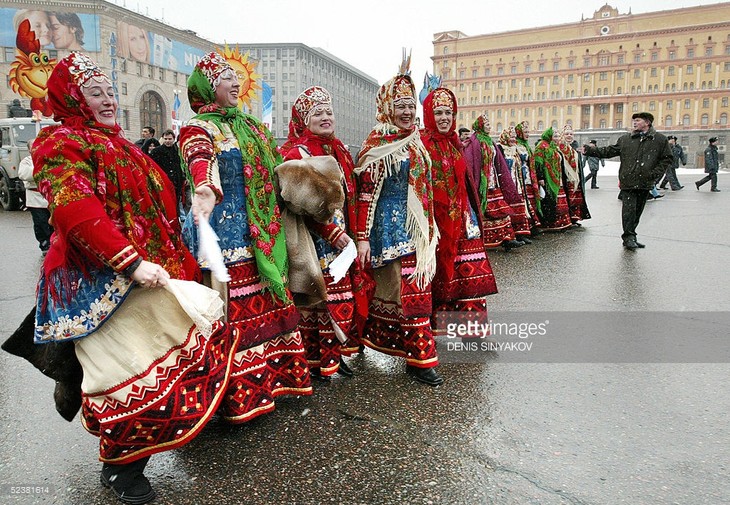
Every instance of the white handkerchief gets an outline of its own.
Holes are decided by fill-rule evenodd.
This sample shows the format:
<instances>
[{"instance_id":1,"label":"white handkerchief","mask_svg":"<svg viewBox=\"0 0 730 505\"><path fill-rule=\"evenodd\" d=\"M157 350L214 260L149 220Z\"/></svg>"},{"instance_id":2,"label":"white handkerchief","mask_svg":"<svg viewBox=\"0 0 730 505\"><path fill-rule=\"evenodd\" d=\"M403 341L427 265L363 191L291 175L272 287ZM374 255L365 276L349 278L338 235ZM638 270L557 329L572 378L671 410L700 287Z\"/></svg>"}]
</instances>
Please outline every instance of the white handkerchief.
<instances>
[{"instance_id":1,"label":"white handkerchief","mask_svg":"<svg viewBox=\"0 0 730 505\"><path fill-rule=\"evenodd\" d=\"M218 243L219 239L207 220L200 219L198 228L199 236L199 243L198 260L202 263L207 263L208 267L216 279L221 282L227 282L231 279L224 262L221 249Z\"/></svg>"},{"instance_id":2,"label":"white handkerchief","mask_svg":"<svg viewBox=\"0 0 730 505\"><path fill-rule=\"evenodd\" d=\"M350 241L343 251L329 264L329 272L334 279L334 283L338 282L342 279L357 256L357 249L354 241Z\"/></svg>"}]
</instances>

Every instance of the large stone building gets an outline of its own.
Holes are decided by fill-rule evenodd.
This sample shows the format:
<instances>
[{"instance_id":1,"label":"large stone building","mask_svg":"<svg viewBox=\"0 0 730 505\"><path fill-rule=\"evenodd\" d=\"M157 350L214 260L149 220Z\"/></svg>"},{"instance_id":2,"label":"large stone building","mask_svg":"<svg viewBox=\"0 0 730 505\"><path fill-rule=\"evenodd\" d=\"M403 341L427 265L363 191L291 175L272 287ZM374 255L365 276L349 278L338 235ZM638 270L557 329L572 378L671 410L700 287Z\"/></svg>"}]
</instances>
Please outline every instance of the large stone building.
<instances>
[{"instance_id":1,"label":"large stone building","mask_svg":"<svg viewBox=\"0 0 730 505\"><path fill-rule=\"evenodd\" d=\"M103 0L54 0L32 1L0 1L0 73L6 76L5 83L0 83L0 118L8 117L13 100L20 99L23 107L30 107L30 98L19 78L13 79L12 66L19 56L16 44L17 26L23 19L28 18L45 52L52 58L62 58L75 48L87 53L111 76L120 106L120 124L132 140L138 139L143 126L150 125L156 129L157 135L173 125L173 111L178 121L184 121L192 116L186 97L186 81L194 66L205 53L214 50L224 50L223 44L201 38L190 30L179 29ZM273 90L273 105L272 130L281 142L286 136L291 106L299 92L311 85L320 84L333 92L338 119L338 135L344 143L358 147L374 123L377 81L323 50L308 47L302 44L229 44L229 48L251 49L249 61L257 63L255 73L264 77ZM62 18L65 24L77 25L75 42L54 38L51 25ZM249 112L261 117L261 91L257 90L258 97L252 100ZM179 97L180 107L175 111L175 95Z\"/></svg>"},{"instance_id":2,"label":"large stone building","mask_svg":"<svg viewBox=\"0 0 730 505\"><path fill-rule=\"evenodd\" d=\"M469 36L456 30L434 34L434 72L442 76L444 85L455 91L460 109L457 119L459 126L470 127L481 112L488 111L494 132L527 119L537 136L548 127L561 128L571 122L582 142L593 137L602 145L612 142L631 126L631 115L639 110L652 112L657 130L676 135L689 154L691 164L702 166L702 153L710 137L717 135L722 158L727 144L730 89L730 2L641 14L623 13L607 4L595 11L593 17L573 23L506 32Z\"/></svg>"}]
</instances>

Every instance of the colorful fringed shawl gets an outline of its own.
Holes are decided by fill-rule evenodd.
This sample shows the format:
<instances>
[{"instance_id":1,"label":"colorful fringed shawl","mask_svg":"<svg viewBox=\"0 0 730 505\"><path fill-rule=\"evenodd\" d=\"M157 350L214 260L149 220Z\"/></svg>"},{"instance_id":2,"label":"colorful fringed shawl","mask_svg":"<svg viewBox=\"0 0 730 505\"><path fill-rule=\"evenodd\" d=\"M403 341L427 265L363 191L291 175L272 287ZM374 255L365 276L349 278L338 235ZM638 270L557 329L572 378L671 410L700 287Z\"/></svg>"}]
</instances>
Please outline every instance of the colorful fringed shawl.
<instances>
[{"instance_id":1,"label":"colorful fringed shawl","mask_svg":"<svg viewBox=\"0 0 730 505\"><path fill-rule=\"evenodd\" d=\"M495 149L494 143L486 127L488 122L484 115L480 115L472 125L472 129L481 146L482 160L482 167L489 167L493 166L494 149ZM486 170L480 170L479 191L481 205L482 215L487 215L487 194L489 182Z\"/></svg>"},{"instance_id":2,"label":"colorful fringed shawl","mask_svg":"<svg viewBox=\"0 0 730 505\"><path fill-rule=\"evenodd\" d=\"M405 130L398 128L395 124L394 96L397 87L405 80L412 90L412 96L415 97L415 88L409 76L399 75L382 85L376 98L378 123L363 143L355 173L357 175L365 171L369 171L377 185L374 192L374 199L378 198L384 179L399 170L401 161L409 160L406 229L415 245L417 262L413 275L419 286L423 286L432 280L436 268L435 251L439 236L439 232L434 220L432 183L430 170L431 161L415 126ZM372 227L376 205L372 205L365 219L365 226L368 231Z\"/></svg>"}]
</instances>

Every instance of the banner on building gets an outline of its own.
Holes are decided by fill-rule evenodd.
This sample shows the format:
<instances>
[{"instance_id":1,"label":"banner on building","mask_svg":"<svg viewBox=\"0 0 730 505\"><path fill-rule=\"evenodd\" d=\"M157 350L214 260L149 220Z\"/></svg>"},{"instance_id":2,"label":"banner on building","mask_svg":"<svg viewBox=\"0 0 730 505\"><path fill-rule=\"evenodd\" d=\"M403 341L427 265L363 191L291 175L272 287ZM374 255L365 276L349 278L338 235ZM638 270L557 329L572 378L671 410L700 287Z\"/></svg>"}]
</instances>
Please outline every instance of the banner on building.
<instances>
[{"instance_id":1,"label":"banner on building","mask_svg":"<svg viewBox=\"0 0 730 505\"><path fill-rule=\"evenodd\" d=\"M273 91L269 84L262 80L262 121L268 129L272 129L273 105Z\"/></svg>"}]
</instances>

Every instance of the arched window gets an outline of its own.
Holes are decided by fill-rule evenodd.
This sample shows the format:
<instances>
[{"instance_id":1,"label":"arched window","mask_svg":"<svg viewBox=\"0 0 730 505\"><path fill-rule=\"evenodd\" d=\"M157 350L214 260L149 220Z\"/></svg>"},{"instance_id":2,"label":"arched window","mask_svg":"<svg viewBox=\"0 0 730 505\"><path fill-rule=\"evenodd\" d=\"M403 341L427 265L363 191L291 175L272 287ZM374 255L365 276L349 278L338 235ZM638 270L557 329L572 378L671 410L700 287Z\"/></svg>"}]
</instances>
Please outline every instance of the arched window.
<instances>
[{"instance_id":1,"label":"arched window","mask_svg":"<svg viewBox=\"0 0 730 505\"><path fill-rule=\"evenodd\" d=\"M702 81L701 85L701 89L704 90L708 89L707 88L707 84L706 81Z\"/></svg>"},{"instance_id":2,"label":"arched window","mask_svg":"<svg viewBox=\"0 0 730 505\"><path fill-rule=\"evenodd\" d=\"M598 88L597 87L596 96L600 96L601 94L601 90L602 89Z\"/></svg>"},{"instance_id":3,"label":"arched window","mask_svg":"<svg viewBox=\"0 0 730 505\"><path fill-rule=\"evenodd\" d=\"M544 123L541 119L539 122L538 120L537 127L538 131L543 131L544 129Z\"/></svg>"},{"instance_id":4,"label":"arched window","mask_svg":"<svg viewBox=\"0 0 730 505\"><path fill-rule=\"evenodd\" d=\"M706 114L702 114L701 119L701 125L703 126L707 126L709 123L709 118L708 114L704 113Z\"/></svg>"},{"instance_id":5,"label":"arched window","mask_svg":"<svg viewBox=\"0 0 730 505\"><path fill-rule=\"evenodd\" d=\"M501 122L497 124L497 128L496 131L501 132L503 128L502 124Z\"/></svg>"},{"instance_id":6,"label":"arched window","mask_svg":"<svg viewBox=\"0 0 730 505\"><path fill-rule=\"evenodd\" d=\"M667 83L665 86L665 92L669 92L670 90L670 85Z\"/></svg>"},{"instance_id":7,"label":"arched window","mask_svg":"<svg viewBox=\"0 0 730 505\"><path fill-rule=\"evenodd\" d=\"M728 123L728 114L726 113L722 113L719 118L719 123L722 125L727 125Z\"/></svg>"},{"instance_id":8,"label":"arched window","mask_svg":"<svg viewBox=\"0 0 730 505\"><path fill-rule=\"evenodd\" d=\"M604 95L608 95L609 94L608 92L608 88L606 87L604 87L603 92Z\"/></svg>"},{"instance_id":9,"label":"arched window","mask_svg":"<svg viewBox=\"0 0 730 505\"><path fill-rule=\"evenodd\" d=\"M687 91L688 89L688 83L685 82L683 85L683 91Z\"/></svg>"},{"instance_id":10,"label":"arched window","mask_svg":"<svg viewBox=\"0 0 730 505\"><path fill-rule=\"evenodd\" d=\"M689 126L690 124L690 118L689 114L685 114L682 119L682 122L683 126Z\"/></svg>"},{"instance_id":11,"label":"arched window","mask_svg":"<svg viewBox=\"0 0 730 505\"><path fill-rule=\"evenodd\" d=\"M672 119L671 115L667 115L665 118L664 125L666 127L671 127L672 125Z\"/></svg>"},{"instance_id":12,"label":"arched window","mask_svg":"<svg viewBox=\"0 0 730 505\"><path fill-rule=\"evenodd\" d=\"M691 91L695 89L695 85L694 82L691 82L689 86L690 91Z\"/></svg>"},{"instance_id":13,"label":"arched window","mask_svg":"<svg viewBox=\"0 0 730 505\"><path fill-rule=\"evenodd\" d=\"M557 120L553 120L551 124L551 128L552 126L553 130L556 130L558 128L558 124Z\"/></svg>"},{"instance_id":14,"label":"arched window","mask_svg":"<svg viewBox=\"0 0 730 505\"><path fill-rule=\"evenodd\" d=\"M160 95L155 92L148 91L143 94L140 105L140 117L141 127L151 126L155 129L157 137L161 134L167 126L163 122L163 118L166 117L164 113L164 106Z\"/></svg>"},{"instance_id":15,"label":"arched window","mask_svg":"<svg viewBox=\"0 0 730 505\"><path fill-rule=\"evenodd\" d=\"M673 92L676 91L676 83L672 83L671 87L671 91Z\"/></svg>"}]
</instances>

